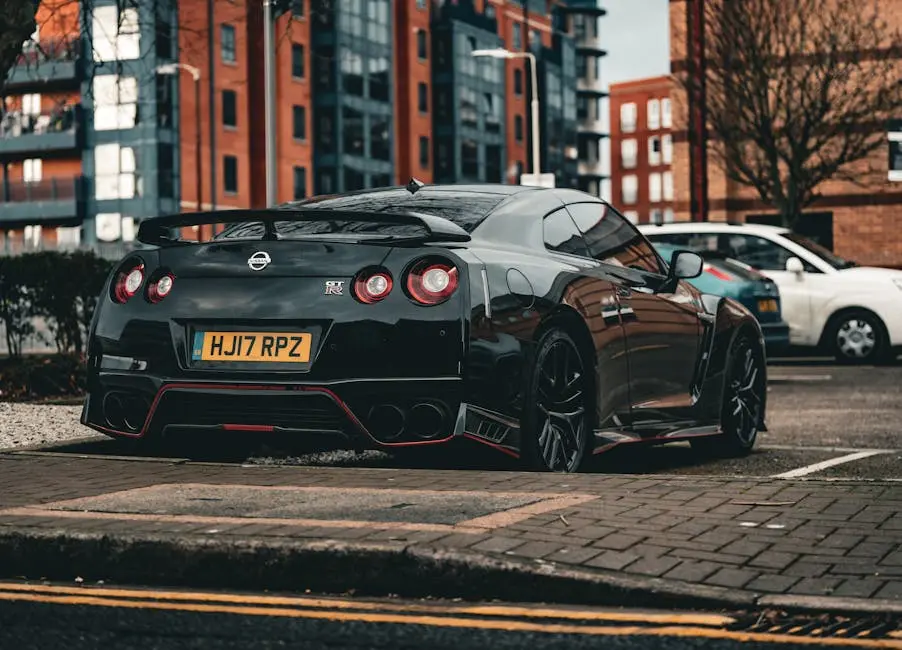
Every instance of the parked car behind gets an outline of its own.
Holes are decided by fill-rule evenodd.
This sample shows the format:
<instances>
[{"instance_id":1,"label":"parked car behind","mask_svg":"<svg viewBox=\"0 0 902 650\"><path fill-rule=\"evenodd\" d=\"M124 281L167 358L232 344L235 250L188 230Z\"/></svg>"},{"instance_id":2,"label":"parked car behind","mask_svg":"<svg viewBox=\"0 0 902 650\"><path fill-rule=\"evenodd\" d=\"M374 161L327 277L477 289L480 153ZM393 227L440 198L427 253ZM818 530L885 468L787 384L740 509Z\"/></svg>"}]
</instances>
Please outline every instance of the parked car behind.
<instances>
[{"instance_id":1,"label":"parked car behind","mask_svg":"<svg viewBox=\"0 0 902 650\"><path fill-rule=\"evenodd\" d=\"M705 261L702 275L687 281L703 292L735 299L749 309L755 316L761 325L769 355L781 352L789 346L789 326L782 318L781 300L779 290L775 282L742 262L728 257L719 251L699 251ZM681 249L680 247L653 241L654 246L665 260L670 260L674 252Z\"/></svg>"},{"instance_id":2,"label":"parked car behind","mask_svg":"<svg viewBox=\"0 0 902 650\"><path fill-rule=\"evenodd\" d=\"M848 363L876 363L892 361L902 347L902 270L862 266L842 258L823 246L786 228L759 224L687 223L639 226L640 231L655 243L665 243L696 252L719 251L754 268L774 280L779 286L783 316L790 327L790 341L793 346L821 349L835 356L838 361Z\"/></svg>"}]
</instances>

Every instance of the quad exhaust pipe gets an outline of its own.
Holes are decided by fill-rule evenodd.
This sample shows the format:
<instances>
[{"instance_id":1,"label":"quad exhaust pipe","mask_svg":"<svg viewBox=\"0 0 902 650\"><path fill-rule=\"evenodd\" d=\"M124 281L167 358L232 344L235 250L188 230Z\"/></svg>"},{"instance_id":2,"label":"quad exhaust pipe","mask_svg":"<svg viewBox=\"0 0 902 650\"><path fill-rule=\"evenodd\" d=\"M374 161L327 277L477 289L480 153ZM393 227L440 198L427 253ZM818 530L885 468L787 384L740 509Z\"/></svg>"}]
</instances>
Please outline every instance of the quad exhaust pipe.
<instances>
[{"instance_id":1,"label":"quad exhaust pipe","mask_svg":"<svg viewBox=\"0 0 902 650\"><path fill-rule=\"evenodd\" d=\"M109 392L104 398L101 406L104 419L112 429L132 433L137 433L141 431L150 409L149 401L144 397L123 392Z\"/></svg>"}]
</instances>

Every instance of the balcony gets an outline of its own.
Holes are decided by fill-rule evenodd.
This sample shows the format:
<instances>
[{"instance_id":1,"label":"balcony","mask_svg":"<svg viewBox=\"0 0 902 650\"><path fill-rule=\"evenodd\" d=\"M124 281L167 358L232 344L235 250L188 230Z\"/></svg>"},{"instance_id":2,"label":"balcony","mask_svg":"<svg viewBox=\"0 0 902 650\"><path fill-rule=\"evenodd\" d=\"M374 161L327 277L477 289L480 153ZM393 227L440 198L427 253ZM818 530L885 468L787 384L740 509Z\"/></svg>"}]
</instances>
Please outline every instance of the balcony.
<instances>
[{"instance_id":1,"label":"balcony","mask_svg":"<svg viewBox=\"0 0 902 650\"><path fill-rule=\"evenodd\" d=\"M577 78L577 92L586 95L590 95L597 98L603 98L608 96L608 92L604 90L603 82L599 79L594 79L590 80L583 78Z\"/></svg>"},{"instance_id":2,"label":"balcony","mask_svg":"<svg viewBox=\"0 0 902 650\"><path fill-rule=\"evenodd\" d=\"M21 54L7 79L6 90L18 93L27 92L32 89L51 90L55 88L77 88L79 82L77 62L80 45L79 40L60 40L58 41L43 42L38 45L29 47Z\"/></svg>"},{"instance_id":3,"label":"balcony","mask_svg":"<svg viewBox=\"0 0 902 650\"><path fill-rule=\"evenodd\" d=\"M0 227L11 223L28 224L39 224L43 222L59 222L78 218L78 208L82 198L83 177L79 176L49 178L34 182L14 181L5 184L0 181Z\"/></svg>"},{"instance_id":4,"label":"balcony","mask_svg":"<svg viewBox=\"0 0 902 650\"><path fill-rule=\"evenodd\" d=\"M599 57L607 56L607 51L602 47L601 40L595 36L584 36L576 41L575 47L577 54Z\"/></svg>"},{"instance_id":5,"label":"balcony","mask_svg":"<svg viewBox=\"0 0 902 650\"><path fill-rule=\"evenodd\" d=\"M74 150L78 148L78 126L80 114L80 106L65 106L45 114L33 115L15 111L7 113L0 119L0 157L9 158L26 155L40 156L47 153Z\"/></svg>"},{"instance_id":6,"label":"balcony","mask_svg":"<svg viewBox=\"0 0 902 650\"><path fill-rule=\"evenodd\" d=\"M578 165L578 175L582 177L589 177L599 179L609 178L609 174L605 164L601 161L580 161Z\"/></svg>"},{"instance_id":7,"label":"balcony","mask_svg":"<svg viewBox=\"0 0 902 650\"><path fill-rule=\"evenodd\" d=\"M581 134L585 134L596 135L600 137L608 136L607 130L603 121L599 119L587 119L589 118L581 120L578 124L578 132Z\"/></svg>"},{"instance_id":8,"label":"balcony","mask_svg":"<svg viewBox=\"0 0 902 650\"><path fill-rule=\"evenodd\" d=\"M597 17L606 15L606 10L600 6L600 0L567 0L566 4L561 7L565 13L591 15Z\"/></svg>"}]
</instances>

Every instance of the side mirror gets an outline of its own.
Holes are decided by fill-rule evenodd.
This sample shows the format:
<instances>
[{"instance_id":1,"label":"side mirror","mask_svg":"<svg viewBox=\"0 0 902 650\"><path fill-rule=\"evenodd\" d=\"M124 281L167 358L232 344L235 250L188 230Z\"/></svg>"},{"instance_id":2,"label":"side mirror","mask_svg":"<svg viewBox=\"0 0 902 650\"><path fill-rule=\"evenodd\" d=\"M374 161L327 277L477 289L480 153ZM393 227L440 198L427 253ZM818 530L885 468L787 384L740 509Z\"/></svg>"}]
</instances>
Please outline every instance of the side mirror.
<instances>
[{"instance_id":1,"label":"side mirror","mask_svg":"<svg viewBox=\"0 0 902 650\"><path fill-rule=\"evenodd\" d=\"M696 253L689 251L675 251L672 256L670 266L670 276L674 279L691 279L697 277L702 273L704 263L702 257Z\"/></svg>"},{"instance_id":2,"label":"side mirror","mask_svg":"<svg viewBox=\"0 0 902 650\"><path fill-rule=\"evenodd\" d=\"M797 275L801 275L804 271L804 266L802 261L797 257L791 257L786 260L785 265L786 271Z\"/></svg>"}]
</instances>

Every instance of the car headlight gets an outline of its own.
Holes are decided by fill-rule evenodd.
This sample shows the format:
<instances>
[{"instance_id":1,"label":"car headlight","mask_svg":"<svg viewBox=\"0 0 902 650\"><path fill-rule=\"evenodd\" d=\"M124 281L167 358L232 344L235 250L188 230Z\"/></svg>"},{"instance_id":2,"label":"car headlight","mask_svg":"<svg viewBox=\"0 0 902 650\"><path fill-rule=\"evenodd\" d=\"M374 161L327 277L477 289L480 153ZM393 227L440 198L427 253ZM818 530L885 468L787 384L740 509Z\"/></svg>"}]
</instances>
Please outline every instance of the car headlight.
<instances>
[{"instance_id":1,"label":"car headlight","mask_svg":"<svg viewBox=\"0 0 902 650\"><path fill-rule=\"evenodd\" d=\"M892 280L898 289L902 290L902 277L898 277L900 278L893 278Z\"/></svg>"}]
</instances>

